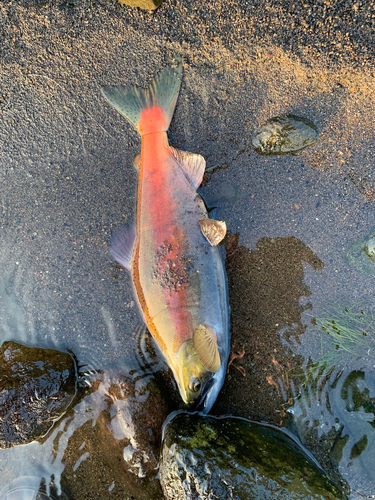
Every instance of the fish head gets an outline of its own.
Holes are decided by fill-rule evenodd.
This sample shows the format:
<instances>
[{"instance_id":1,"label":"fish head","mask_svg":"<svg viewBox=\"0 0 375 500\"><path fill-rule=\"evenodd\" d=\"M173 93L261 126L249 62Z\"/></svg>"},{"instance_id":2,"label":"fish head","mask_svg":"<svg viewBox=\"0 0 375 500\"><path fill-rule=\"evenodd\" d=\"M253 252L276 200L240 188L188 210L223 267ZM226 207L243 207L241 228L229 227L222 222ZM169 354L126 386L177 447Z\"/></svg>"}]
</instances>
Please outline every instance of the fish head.
<instances>
[{"instance_id":1,"label":"fish head","mask_svg":"<svg viewBox=\"0 0 375 500\"><path fill-rule=\"evenodd\" d=\"M205 389L207 385L212 378L214 374L205 368L205 367L199 358L196 352L192 341L186 341L181 346L177 354L177 361L175 369L175 377L177 381L181 396L185 404L189 407L193 407L200 400L202 395L206 392Z\"/></svg>"},{"instance_id":2,"label":"fish head","mask_svg":"<svg viewBox=\"0 0 375 500\"><path fill-rule=\"evenodd\" d=\"M210 410L222 385L222 383L218 389L214 398L208 397L211 395L217 380L217 374L211 370L207 369L198 355L195 349L192 341L186 341L180 347L177 354L177 359L173 370L179 389L182 398L184 402L189 409L197 409L198 405L206 414ZM206 401L209 401L209 408L206 404Z\"/></svg>"}]
</instances>

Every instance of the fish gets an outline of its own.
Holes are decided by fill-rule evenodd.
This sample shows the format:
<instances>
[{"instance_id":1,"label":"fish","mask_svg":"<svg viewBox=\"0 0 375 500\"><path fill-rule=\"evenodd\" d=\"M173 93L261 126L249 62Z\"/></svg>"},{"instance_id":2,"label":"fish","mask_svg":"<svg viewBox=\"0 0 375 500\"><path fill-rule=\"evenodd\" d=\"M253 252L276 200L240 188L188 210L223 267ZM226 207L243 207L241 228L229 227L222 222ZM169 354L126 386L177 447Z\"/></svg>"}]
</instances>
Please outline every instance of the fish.
<instances>
[{"instance_id":1,"label":"fish","mask_svg":"<svg viewBox=\"0 0 375 500\"><path fill-rule=\"evenodd\" d=\"M136 225L122 228L111 237L110 252L117 262L130 271L135 294L142 317L172 371L183 401L188 408L208 413L212 407L224 383L230 347L228 290L225 269L217 246L226 234L226 222L210 219L203 199L197 192L205 171L205 160L201 155L175 149L169 145L167 134L177 101L182 77L182 59L177 59L174 64L161 70L146 89L136 86L104 86L101 90L107 100L141 135L141 152L133 159L138 172L136 216Z\"/></svg>"}]
</instances>

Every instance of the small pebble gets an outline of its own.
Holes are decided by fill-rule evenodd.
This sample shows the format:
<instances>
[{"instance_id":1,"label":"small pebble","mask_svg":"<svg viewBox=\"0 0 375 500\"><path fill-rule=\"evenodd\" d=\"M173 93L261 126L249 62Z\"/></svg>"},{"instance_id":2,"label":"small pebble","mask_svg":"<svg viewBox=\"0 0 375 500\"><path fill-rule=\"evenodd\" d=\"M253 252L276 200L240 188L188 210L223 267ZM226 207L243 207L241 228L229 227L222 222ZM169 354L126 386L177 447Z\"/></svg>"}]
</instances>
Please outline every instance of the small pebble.
<instances>
[{"instance_id":1,"label":"small pebble","mask_svg":"<svg viewBox=\"0 0 375 500\"><path fill-rule=\"evenodd\" d=\"M124 4L132 7L136 7L147 10L155 10L162 2L162 0L119 0L120 2Z\"/></svg>"}]
</instances>

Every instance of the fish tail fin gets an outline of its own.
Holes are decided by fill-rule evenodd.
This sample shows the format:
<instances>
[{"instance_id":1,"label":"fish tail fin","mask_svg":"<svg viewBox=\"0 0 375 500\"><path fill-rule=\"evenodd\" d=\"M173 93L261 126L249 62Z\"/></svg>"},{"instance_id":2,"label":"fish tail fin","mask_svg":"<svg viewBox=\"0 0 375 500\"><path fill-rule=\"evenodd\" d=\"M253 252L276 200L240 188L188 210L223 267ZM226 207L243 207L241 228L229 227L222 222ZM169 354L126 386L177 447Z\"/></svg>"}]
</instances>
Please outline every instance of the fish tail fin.
<instances>
[{"instance_id":1,"label":"fish tail fin","mask_svg":"<svg viewBox=\"0 0 375 500\"><path fill-rule=\"evenodd\" d=\"M181 82L182 72L182 60L178 58L176 67L166 67L156 75L149 87L145 89L135 86L126 86L122 85L113 87L109 86L102 87L102 92L106 98L138 131L142 135L149 133L167 131L169 127L173 114L178 96Z\"/></svg>"}]
</instances>

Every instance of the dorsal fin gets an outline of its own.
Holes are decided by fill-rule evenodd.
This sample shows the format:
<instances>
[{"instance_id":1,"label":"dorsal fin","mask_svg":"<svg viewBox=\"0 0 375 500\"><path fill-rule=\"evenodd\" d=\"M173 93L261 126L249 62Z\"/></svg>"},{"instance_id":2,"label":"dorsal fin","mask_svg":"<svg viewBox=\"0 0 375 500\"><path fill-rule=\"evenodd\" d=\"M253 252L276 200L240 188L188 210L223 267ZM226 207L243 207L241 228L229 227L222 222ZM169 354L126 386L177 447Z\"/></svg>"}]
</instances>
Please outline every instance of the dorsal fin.
<instances>
[{"instance_id":1,"label":"dorsal fin","mask_svg":"<svg viewBox=\"0 0 375 500\"><path fill-rule=\"evenodd\" d=\"M195 190L198 188L202 181L205 170L206 163L204 158L200 155L175 149L176 148L169 147L170 151L181 168L186 176L190 184Z\"/></svg>"},{"instance_id":2,"label":"dorsal fin","mask_svg":"<svg viewBox=\"0 0 375 500\"><path fill-rule=\"evenodd\" d=\"M215 246L222 241L225 236L226 232L226 223L222 221L219 221L207 218L203 218L199 220L200 227L203 234L209 242L211 246Z\"/></svg>"},{"instance_id":3,"label":"dorsal fin","mask_svg":"<svg viewBox=\"0 0 375 500\"><path fill-rule=\"evenodd\" d=\"M209 325L201 324L195 331L193 335L193 342L196 353L203 364L207 370L211 371L216 373L219 369L221 364L219 351L218 350L216 334L215 329Z\"/></svg>"}]
</instances>

